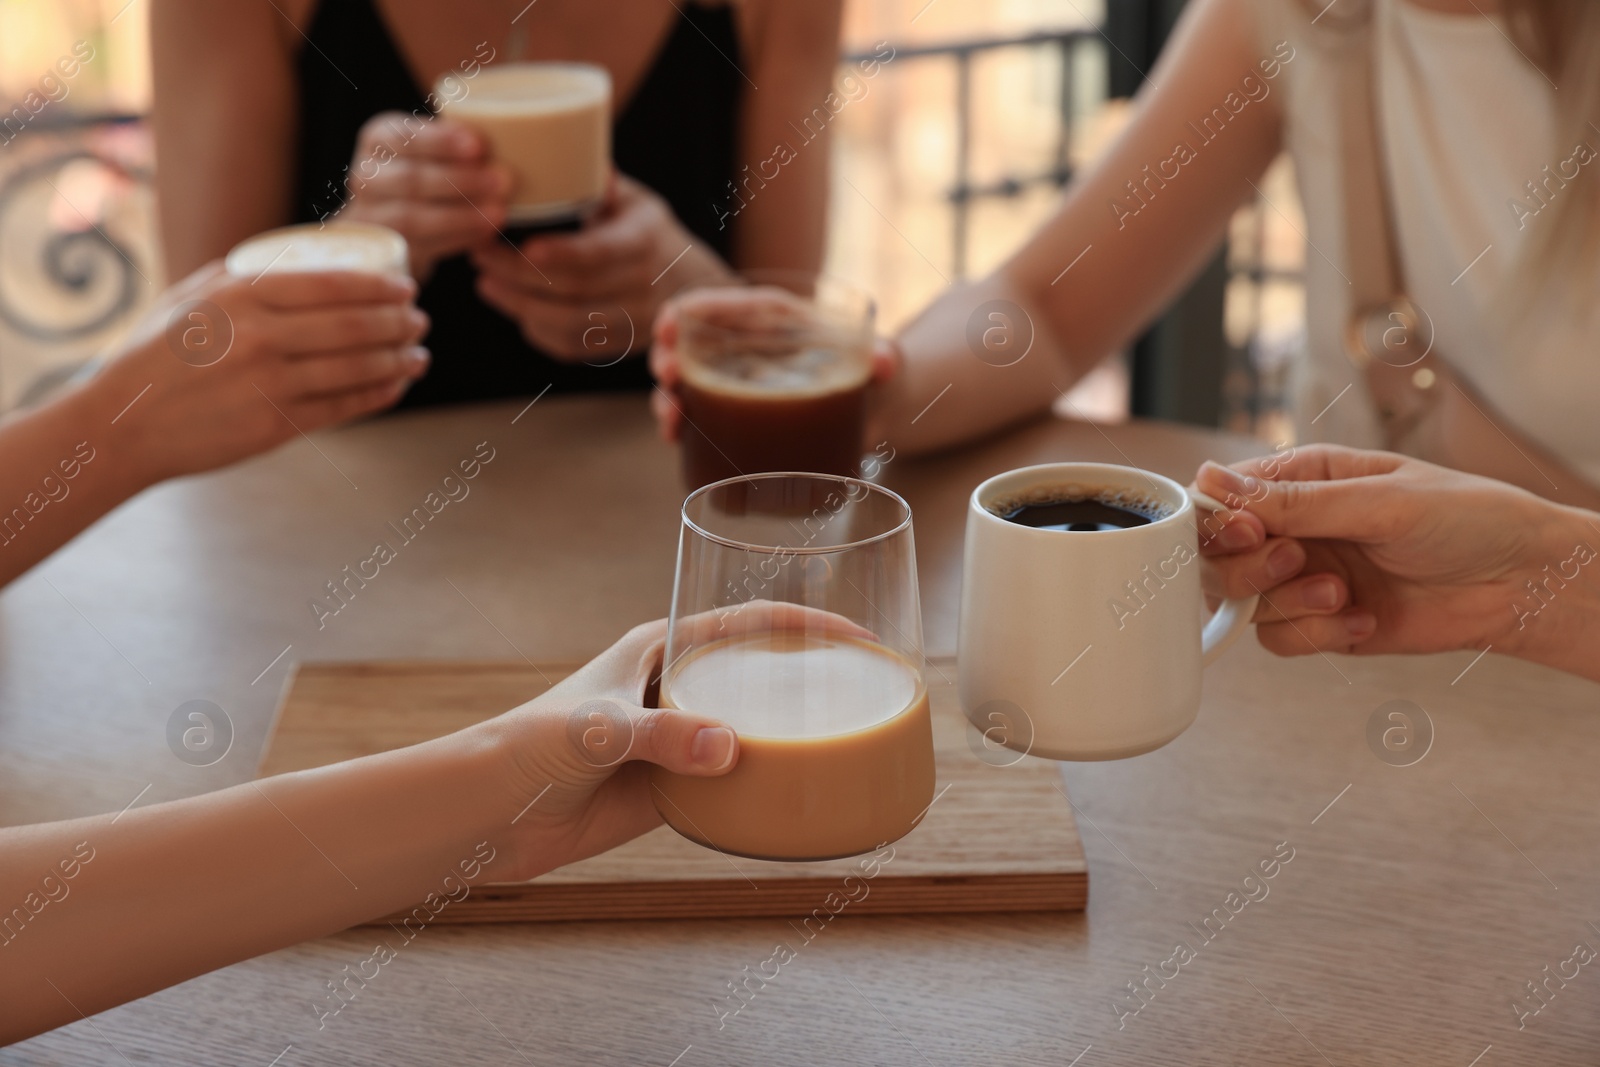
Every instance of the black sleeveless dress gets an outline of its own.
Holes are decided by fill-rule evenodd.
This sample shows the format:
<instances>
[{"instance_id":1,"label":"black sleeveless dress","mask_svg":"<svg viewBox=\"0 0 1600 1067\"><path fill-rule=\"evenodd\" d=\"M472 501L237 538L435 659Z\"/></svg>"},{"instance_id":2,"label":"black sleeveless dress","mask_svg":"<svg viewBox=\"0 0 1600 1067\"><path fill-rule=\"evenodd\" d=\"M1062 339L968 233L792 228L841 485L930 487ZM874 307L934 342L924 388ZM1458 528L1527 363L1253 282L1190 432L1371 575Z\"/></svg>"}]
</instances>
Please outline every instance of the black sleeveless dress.
<instances>
[{"instance_id":1,"label":"black sleeveless dress","mask_svg":"<svg viewBox=\"0 0 1600 1067\"><path fill-rule=\"evenodd\" d=\"M743 95L739 44L731 7L686 4L630 102L620 111L613 128L613 159L618 170L654 189L697 238L726 258L730 231L718 227L717 205L725 203L734 171L734 147ZM359 128L373 115L388 109L425 114L425 91L415 83L373 0L319 0L296 64L299 104L293 210L295 222L314 222L339 205L335 195L352 160ZM644 358L633 356L607 367L557 361L526 343L516 324L482 301L473 289L477 272L464 256L441 261L417 300L433 321L425 342L434 357L428 374L414 385L399 406L409 407L551 392L644 390L651 384ZM636 323L639 348L647 342L651 323Z\"/></svg>"}]
</instances>

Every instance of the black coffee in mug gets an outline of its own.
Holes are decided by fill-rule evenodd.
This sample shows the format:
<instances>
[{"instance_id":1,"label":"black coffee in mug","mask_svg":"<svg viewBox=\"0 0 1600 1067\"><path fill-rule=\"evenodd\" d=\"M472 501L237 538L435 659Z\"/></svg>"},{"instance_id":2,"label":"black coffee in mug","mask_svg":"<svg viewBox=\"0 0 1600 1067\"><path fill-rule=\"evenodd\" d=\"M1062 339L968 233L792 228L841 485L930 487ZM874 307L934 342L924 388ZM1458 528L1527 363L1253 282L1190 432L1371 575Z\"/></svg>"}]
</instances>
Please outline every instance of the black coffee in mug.
<instances>
[{"instance_id":1,"label":"black coffee in mug","mask_svg":"<svg viewBox=\"0 0 1600 1067\"><path fill-rule=\"evenodd\" d=\"M1128 529L1146 525L1167 515L1169 510L1157 502L1136 497L1122 491L1071 486L1057 489L1039 489L1022 496L996 502L990 509L999 517L1013 523L1038 529L1068 532L1100 532Z\"/></svg>"}]
</instances>

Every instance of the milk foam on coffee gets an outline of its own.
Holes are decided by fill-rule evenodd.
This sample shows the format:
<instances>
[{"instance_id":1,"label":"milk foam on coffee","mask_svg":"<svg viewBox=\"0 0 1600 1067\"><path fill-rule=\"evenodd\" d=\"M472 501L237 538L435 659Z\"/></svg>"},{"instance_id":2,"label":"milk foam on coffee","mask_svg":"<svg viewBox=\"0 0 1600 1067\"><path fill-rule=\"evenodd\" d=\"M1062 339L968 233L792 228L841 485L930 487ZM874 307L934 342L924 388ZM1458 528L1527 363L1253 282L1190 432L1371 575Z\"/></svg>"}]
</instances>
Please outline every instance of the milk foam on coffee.
<instances>
[{"instance_id":1,"label":"milk foam on coffee","mask_svg":"<svg viewBox=\"0 0 1600 1067\"><path fill-rule=\"evenodd\" d=\"M779 634L709 646L703 653L693 654L669 677L666 696L673 706L723 720L741 735L778 739L816 738L857 732L884 722L909 708L920 694L918 671L895 654L861 642L818 634Z\"/></svg>"},{"instance_id":2,"label":"milk foam on coffee","mask_svg":"<svg viewBox=\"0 0 1600 1067\"><path fill-rule=\"evenodd\" d=\"M735 352L721 355L713 365L684 363L682 373L693 385L720 393L751 396L772 395L800 398L841 392L864 385L870 375L870 364L856 353L836 347L810 346L780 356L764 352Z\"/></svg>"},{"instance_id":3,"label":"milk foam on coffee","mask_svg":"<svg viewBox=\"0 0 1600 1067\"><path fill-rule=\"evenodd\" d=\"M405 274L408 270L408 245L399 233L382 226L350 222L307 224L271 230L247 239L230 251L225 262L227 271L235 276L254 278L267 274L341 270L387 274Z\"/></svg>"},{"instance_id":4,"label":"milk foam on coffee","mask_svg":"<svg viewBox=\"0 0 1600 1067\"><path fill-rule=\"evenodd\" d=\"M466 85L466 93L453 100L442 81L436 90L442 101L441 113L475 127L488 141L492 157L507 166L513 175L509 214L511 222L538 222L577 216L598 203L604 193L610 162L610 122L611 80L607 71L594 65L573 63L512 63L486 67ZM448 76L456 89L463 84Z\"/></svg>"}]
</instances>

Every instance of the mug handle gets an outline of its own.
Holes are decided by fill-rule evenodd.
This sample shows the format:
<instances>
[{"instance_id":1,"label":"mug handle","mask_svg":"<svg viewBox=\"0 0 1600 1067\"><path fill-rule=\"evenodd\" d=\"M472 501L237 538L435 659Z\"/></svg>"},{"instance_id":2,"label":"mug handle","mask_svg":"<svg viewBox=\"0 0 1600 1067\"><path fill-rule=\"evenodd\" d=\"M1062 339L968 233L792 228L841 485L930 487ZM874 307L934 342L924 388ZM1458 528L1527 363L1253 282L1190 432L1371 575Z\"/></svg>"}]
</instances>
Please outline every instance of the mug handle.
<instances>
[{"instance_id":1,"label":"mug handle","mask_svg":"<svg viewBox=\"0 0 1600 1067\"><path fill-rule=\"evenodd\" d=\"M1228 599L1222 602L1204 626L1202 633L1202 667L1209 666L1219 658L1249 627L1259 601L1259 594L1243 598ZM1227 506L1192 486L1185 491L1196 506L1215 511L1228 511Z\"/></svg>"}]
</instances>

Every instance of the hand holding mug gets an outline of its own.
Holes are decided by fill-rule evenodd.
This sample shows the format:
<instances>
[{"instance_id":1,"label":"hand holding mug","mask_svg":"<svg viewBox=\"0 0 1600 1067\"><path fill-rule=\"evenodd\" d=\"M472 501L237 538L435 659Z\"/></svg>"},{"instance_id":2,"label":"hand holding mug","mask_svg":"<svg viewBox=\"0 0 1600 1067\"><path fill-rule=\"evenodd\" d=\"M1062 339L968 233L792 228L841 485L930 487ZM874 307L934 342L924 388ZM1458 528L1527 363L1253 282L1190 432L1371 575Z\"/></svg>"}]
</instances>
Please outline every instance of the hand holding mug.
<instances>
[{"instance_id":1,"label":"hand holding mug","mask_svg":"<svg viewBox=\"0 0 1600 1067\"><path fill-rule=\"evenodd\" d=\"M427 329L428 317L412 305L417 285L407 277L346 270L266 274L254 280L229 274L215 262L174 286L138 326L121 351L90 384L112 415L137 398L117 419L116 429L127 436L146 483L215 468L270 449L298 435L383 410L395 403L428 366L428 352L417 343Z\"/></svg>"},{"instance_id":2,"label":"hand holding mug","mask_svg":"<svg viewBox=\"0 0 1600 1067\"><path fill-rule=\"evenodd\" d=\"M1259 547L1231 550L1216 542L1206 549L1220 591L1234 594L1260 588L1264 600L1256 616L1261 644L1284 656L1323 651L1382 653L1494 649L1551 663L1600 629L1590 568L1600 541L1600 516L1555 504L1512 486L1394 454L1314 444L1274 463L1270 474L1249 462L1229 468L1209 463L1200 469L1196 484L1231 508L1242 507L1278 545L1296 545L1306 576L1285 589L1267 571L1268 555ZM1330 582L1335 595L1311 607L1302 594L1310 582ZM1583 669L1574 656L1568 669Z\"/></svg>"}]
</instances>

